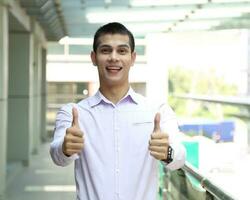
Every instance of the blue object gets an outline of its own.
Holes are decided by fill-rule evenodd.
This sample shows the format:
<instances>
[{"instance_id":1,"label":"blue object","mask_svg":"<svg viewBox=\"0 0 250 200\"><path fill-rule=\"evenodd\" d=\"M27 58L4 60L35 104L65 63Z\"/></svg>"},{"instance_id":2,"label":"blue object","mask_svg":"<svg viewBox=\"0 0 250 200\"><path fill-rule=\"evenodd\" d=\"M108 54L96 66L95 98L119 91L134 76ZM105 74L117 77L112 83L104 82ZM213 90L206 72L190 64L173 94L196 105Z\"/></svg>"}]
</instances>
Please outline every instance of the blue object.
<instances>
[{"instance_id":1,"label":"blue object","mask_svg":"<svg viewBox=\"0 0 250 200\"><path fill-rule=\"evenodd\" d=\"M202 121L204 122L184 123L179 126L179 127L181 131L189 135L202 135L212 139L216 141L214 142L228 142L233 141L235 126L235 125L234 121L229 120L225 120L225 121L214 122L208 121L209 122Z\"/></svg>"}]
</instances>

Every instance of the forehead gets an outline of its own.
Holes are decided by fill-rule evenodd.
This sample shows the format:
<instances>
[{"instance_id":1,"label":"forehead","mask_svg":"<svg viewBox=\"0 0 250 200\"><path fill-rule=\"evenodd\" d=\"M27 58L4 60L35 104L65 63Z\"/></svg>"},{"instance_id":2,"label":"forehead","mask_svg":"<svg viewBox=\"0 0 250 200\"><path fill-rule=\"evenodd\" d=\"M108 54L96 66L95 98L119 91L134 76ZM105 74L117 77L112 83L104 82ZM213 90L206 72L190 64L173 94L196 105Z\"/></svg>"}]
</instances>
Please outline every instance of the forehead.
<instances>
[{"instance_id":1,"label":"forehead","mask_svg":"<svg viewBox=\"0 0 250 200\"><path fill-rule=\"evenodd\" d=\"M106 45L114 47L121 46L121 45L123 46L125 45L129 47L130 48L129 42L129 38L128 35L116 34L107 34L100 36L98 40L98 47Z\"/></svg>"}]
</instances>

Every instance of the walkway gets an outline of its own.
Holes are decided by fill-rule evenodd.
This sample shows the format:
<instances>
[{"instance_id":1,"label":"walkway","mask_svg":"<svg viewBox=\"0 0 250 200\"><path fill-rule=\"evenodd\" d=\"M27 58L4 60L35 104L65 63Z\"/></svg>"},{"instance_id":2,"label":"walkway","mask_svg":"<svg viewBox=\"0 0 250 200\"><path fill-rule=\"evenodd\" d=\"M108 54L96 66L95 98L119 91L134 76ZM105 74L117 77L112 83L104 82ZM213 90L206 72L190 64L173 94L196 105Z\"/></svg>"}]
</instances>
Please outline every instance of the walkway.
<instances>
[{"instance_id":1,"label":"walkway","mask_svg":"<svg viewBox=\"0 0 250 200\"><path fill-rule=\"evenodd\" d=\"M71 200L75 198L75 189L73 169L73 164L67 167L61 167L54 165L50 157L49 152L49 145L50 144L46 143L41 145L37 155L32 156L31 162L29 167L21 168L18 173L8 185L7 190L7 200L44 200L48 199L59 200Z\"/></svg>"}]
</instances>

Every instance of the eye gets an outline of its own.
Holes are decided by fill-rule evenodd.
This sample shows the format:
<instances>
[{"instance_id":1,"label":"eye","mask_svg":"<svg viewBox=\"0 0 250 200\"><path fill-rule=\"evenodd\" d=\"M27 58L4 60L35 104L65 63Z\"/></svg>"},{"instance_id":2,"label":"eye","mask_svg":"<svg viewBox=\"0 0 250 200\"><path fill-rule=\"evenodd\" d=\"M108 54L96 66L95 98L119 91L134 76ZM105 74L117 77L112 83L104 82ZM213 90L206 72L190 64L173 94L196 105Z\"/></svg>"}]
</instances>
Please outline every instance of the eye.
<instances>
[{"instance_id":1,"label":"eye","mask_svg":"<svg viewBox=\"0 0 250 200\"><path fill-rule=\"evenodd\" d=\"M128 53L128 49L124 48L121 48L118 50L119 54L124 55Z\"/></svg>"},{"instance_id":2,"label":"eye","mask_svg":"<svg viewBox=\"0 0 250 200\"><path fill-rule=\"evenodd\" d=\"M111 49L109 48L101 48L100 51L102 54L107 54L111 52Z\"/></svg>"}]
</instances>

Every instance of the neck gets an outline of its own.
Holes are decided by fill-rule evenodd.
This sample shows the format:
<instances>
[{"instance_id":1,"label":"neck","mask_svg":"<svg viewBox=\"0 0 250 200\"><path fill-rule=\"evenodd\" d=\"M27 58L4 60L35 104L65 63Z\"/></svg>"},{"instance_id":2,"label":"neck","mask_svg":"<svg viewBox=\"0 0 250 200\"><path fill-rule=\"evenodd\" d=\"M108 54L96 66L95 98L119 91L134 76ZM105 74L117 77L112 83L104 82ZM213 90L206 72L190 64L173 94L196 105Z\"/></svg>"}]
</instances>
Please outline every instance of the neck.
<instances>
[{"instance_id":1,"label":"neck","mask_svg":"<svg viewBox=\"0 0 250 200\"><path fill-rule=\"evenodd\" d=\"M109 100L113 103L115 104L121 100L127 93L129 89L129 84L126 84L126 86L122 85L124 86L105 86L101 85L100 88L101 93Z\"/></svg>"}]
</instances>

